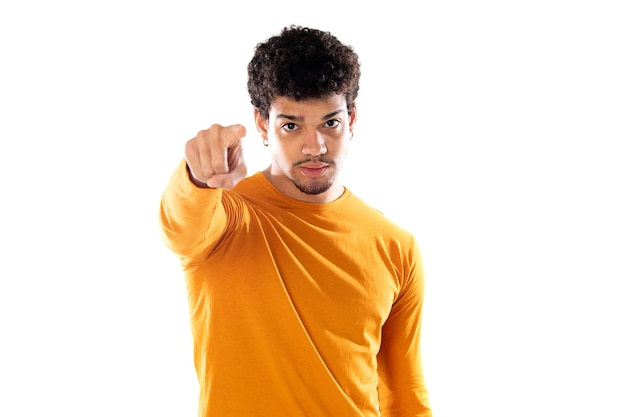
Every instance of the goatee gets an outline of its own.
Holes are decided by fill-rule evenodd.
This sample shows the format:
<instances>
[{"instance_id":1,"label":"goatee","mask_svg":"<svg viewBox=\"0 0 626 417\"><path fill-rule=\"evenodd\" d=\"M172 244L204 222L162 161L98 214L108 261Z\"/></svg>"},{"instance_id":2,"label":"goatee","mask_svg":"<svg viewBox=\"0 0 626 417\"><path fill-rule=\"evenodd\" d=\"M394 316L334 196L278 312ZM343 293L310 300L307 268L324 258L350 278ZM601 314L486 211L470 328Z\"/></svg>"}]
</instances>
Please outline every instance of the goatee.
<instances>
[{"instance_id":1,"label":"goatee","mask_svg":"<svg viewBox=\"0 0 626 417\"><path fill-rule=\"evenodd\" d=\"M315 183L308 185L301 184L294 181L293 182L297 189L306 194L312 195L316 195L321 194L329 190L332 185L332 181L321 183Z\"/></svg>"}]
</instances>

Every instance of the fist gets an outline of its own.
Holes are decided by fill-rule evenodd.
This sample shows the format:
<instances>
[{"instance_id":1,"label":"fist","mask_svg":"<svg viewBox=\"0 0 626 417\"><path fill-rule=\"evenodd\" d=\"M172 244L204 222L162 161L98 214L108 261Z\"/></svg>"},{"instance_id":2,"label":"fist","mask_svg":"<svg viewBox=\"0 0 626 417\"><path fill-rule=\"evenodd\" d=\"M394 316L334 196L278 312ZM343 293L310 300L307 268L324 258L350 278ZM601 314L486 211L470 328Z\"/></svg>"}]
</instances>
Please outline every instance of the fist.
<instances>
[{"instance_id":1,"label":"fist","mask_svg":"<svg viewBox=\"0 0 626 417\"><path fill-rule=\"evenodd\" d=\"M247 170L243 156L243 150L241 140L246 134L245 126L239 124L228 126L214 124L209 128L201 131L192 139L187 142L185 148L185 156L189 170L191 180L196 186L203 187L231 189L246 176Z\"/></svg>"}]
</instances>

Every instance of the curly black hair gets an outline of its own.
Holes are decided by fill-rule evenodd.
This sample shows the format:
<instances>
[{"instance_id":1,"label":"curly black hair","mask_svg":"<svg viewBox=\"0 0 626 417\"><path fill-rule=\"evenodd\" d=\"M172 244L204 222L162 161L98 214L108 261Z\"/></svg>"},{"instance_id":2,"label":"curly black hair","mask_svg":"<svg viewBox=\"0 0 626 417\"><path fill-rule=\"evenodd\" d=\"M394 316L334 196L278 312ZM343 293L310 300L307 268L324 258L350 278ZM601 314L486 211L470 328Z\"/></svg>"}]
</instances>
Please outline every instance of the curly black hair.
<instances>
[{"instance_id":1,"label":"curly black hair","mask_svg":"<svg viewBox=\"0 0 626 417\"><path fill-rule=\"evenodd\" d=\"M351 47L342 43L331 33L315 29L292 25L283 29L280 34L272 37L256 46L254 55L248 65L248 91L253 105L264 119L269 118L269 109L273 100L279 97L287 97L297 100L312 98L320 98L333 94L344 94L350 114L359 90L360 64L358 56Z\"/></svg>"}]
</instances>

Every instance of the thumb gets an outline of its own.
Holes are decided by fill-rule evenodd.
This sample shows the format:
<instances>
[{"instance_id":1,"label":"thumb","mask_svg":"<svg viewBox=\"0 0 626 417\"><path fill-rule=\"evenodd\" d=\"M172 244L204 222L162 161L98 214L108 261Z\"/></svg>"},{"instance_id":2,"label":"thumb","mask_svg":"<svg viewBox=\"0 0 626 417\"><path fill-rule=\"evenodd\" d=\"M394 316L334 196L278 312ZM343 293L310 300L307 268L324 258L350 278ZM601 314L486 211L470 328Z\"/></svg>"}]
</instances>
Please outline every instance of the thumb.
<instances>
[{"instance_id":1,"label":"thumb","mask_svg":"<svg viewBox=\"0 0 626 417\"><path fill-rule=\"evenodd\" d=\"M237 183L246 177L247 173L247 168L243 160L235 169L226 174L217 174L213 176L207 181L207 185L211 188L220 188L229 190L233 188Z\"/></svg>"}]
</instances>

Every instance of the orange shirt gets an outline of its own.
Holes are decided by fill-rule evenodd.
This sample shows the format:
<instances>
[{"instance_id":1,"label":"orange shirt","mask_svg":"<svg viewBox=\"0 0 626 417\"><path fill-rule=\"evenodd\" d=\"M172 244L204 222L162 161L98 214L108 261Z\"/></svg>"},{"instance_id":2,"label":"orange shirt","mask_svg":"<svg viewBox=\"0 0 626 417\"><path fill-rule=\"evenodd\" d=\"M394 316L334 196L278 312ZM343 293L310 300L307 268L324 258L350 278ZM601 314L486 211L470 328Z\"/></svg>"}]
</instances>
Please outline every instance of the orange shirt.
<instances>
[{"instance_id":1,"label":"orange shirt","mask_svg":"<svg viewBox=\"0 0 626 417\"><path fill-rule=\"evenodd\" d=\"M200 384L199 417L321 416L328 417L431 416L420 358L420 330L424 282L420 256L413 236L391 222L347 190L339 199L327 204L316 204L293 200L283 195L260 173L244 179L232 191L196 188L189 178L183 160L164 191L159 218L165 243L181 260L187 284L196 371Z\"/></svg>"}]
</instances>

